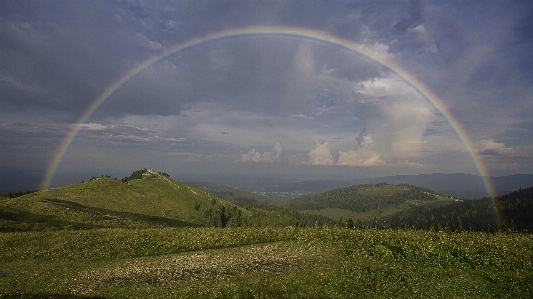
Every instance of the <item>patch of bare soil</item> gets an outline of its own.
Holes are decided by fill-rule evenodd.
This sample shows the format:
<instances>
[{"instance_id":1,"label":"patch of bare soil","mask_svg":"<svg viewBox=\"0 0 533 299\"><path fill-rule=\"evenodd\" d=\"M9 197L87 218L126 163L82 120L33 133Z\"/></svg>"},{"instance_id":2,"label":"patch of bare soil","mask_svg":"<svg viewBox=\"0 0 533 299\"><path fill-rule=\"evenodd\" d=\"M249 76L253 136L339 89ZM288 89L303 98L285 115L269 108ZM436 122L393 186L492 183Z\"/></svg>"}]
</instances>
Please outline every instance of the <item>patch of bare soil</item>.
<instances>
[{"instance_id":1,"label":"patch of bare soil","mask_svg":"<svg viewBox=\"0 0 533 299\"><path fill-rule=\"evenodd\" d=\"M214 250L159 257L160 258L142 258L134 259L98 269L80 273L79 276L69 281L68 288L73 294L85 294L92 293L100 289L113 286L143 283L154 285L163 285L182 280L216 280L241 275L260 272L265 273L277 273L297 268L313 259L313 255L297 245L285 243L274 243L241 247L232 249Z\"/></svg>"}]
</instances>

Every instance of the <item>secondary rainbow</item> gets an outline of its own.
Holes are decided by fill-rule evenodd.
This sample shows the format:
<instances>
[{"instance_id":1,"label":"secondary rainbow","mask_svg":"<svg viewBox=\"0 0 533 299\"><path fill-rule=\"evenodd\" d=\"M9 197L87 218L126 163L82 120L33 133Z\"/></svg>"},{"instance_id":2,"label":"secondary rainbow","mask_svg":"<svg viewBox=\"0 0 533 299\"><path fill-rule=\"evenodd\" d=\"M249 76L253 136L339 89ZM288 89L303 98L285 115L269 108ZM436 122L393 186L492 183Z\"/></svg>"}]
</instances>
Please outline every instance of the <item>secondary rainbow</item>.
<instances>
[{"instance_id":1,"label":"secondary rainbow","mask_svg":"<svg viewBox=\"0 0 533 299\"><path fill-rule=\"evenodd\" d=\"M108 87L100 94L77 120L67 135L62 141L48 166L40 186L42 190L48 189L58 167L70 144L84 124L89 118L113 93L141 71L175 53L192 48L199 45L224 39L250 36L259 37L263 36L267 37L307 39L328 44L358 53L388 68L417 90L444 116L455 131L468 152L477 170L482 178L488 196L492 198L494 211L499 225L501 219L494 196L495 193L487 172L479 156L474 149L472 142L461 125L434 93L416 78L404 70L398 65L389 59L371 51L363 46L346 39L338 37L322 31L301 28L260 26L262 27L247 27L227 30L216 32L180 43L161 53L144 61L130 70Z\"/></svg>"}]
</instances>

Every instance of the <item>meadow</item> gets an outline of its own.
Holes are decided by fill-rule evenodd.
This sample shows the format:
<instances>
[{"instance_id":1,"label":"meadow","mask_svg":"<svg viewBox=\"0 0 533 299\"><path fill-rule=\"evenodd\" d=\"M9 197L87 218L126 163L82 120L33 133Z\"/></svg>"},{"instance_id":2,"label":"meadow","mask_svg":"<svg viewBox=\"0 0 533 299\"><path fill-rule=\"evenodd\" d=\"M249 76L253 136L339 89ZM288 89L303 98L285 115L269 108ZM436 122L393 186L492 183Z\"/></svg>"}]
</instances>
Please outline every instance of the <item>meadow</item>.
<instances>
[{"instance_id":1,"label":"meadow","mask_svg":"<svg viewBox=\"0 0 533 299\"><path fill-rule=\"evenodd\" d=\"M164 227L136 229L106 228L75 230L0 232L0 298L445 298L533 298L533 235L516 233L456 232L386 229L380 230L321 227L313 228L241 228L199 228Z\"/></svg>"}]
</instances>

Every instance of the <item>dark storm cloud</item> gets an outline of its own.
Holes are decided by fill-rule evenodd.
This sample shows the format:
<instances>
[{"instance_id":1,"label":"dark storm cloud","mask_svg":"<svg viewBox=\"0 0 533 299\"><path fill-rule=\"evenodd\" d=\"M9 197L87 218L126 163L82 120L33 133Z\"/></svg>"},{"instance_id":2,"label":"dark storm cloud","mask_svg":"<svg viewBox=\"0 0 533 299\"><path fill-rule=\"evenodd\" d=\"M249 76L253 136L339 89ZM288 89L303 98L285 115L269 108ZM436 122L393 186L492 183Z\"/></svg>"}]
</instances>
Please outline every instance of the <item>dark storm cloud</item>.
<instances>
[{"instance_id":1,"label":"dark storm cloud","mask_svg":"<svg viewBox=\"0 0 533 299\"><path fill-rule=\"evenodd\" d=\"M513 63L513 67L516 67L519 71L519 75L524 78L525 81L529 82L533 82L533 56L528 49L533 48L533 5L530 5L525 11L519 23L515 25L513 34L514 42L518 46L513 52L509 58Z\"/></svg>"},{"instance_id":2,"label":"dark storm cloud","mask_svg":"<svg viewBox=\"0 0 533 299\"><path fill-rule=\"evenodd\" d=\"M16 171L29 171L36 170L39 172L44 171L49 157L56 150L57 142L66 132L66 127L56 124L46 124L48 125L26 123L22 120L19 122L12 122L0 121L0 135L2 140L0 144L0 164L5 171L11 170Z\"/></svg>"},{"instance_id":3,"label":"dark storm cloud","mask_svg":"<svg viewBox=\"0 0 533 299\"><path fill-rule=\"evenodd\" d=\"M408 10L409 10L409 14L408 18L403 18L394 25L392 29L392 33L401 35L406 34L408 30L414 28L423 22L422 15L422 5L420 0L410 0Z\"/></svg>"},{"instance_id":4,"label":"dark storm cloud","mask_svg":"<svg viewBox=\"0 0 533 299\"><path fill-rule=\"evenodd\" d=\"M32 105L48 107L53 109L68 110L78 113L90 104L92 100L112 82L139 60L144 58L148 54L161 51L162 47L139 31L143 26L131 21L129 15L111 2L103 2L99 5L89 2L67 2L63 1L29 2L15 1L2 15L0 32L2 56L1 60L2 70L0 74L3 78L2 91L10 95L6 100L15 105L27 106Z\"/></svg>"},{"instance_id":5,"label":"dark storm cloud","mask_svg":"<svg viewBox=\"0 0 533 299\"><path fill-rule=\"evenodd\" d=\"M218 31L249 26L289 26L323 31L355 42L395 63L400 76L386 67L350 51L308 40L267 36L234 38L205 43L170 56L146 68L118 89L95 111L81 128L64 158L60 171L120 169L130 173L138 162L153 158L164 159L169 172L199 169L225 173L231 168L235 172L260 163L283 162L269 166L287 172L297 164L322 164L364 165L364 173L413 171L474 172L462 144L446 119L411 86L401 79L402 74L408 74L425 85L461 124L487 162L487 169L501 172L524 171L531 166L516 157L530 157L532 124L530 120L532 69L531 3L527 2L419 1L57 1L6 1L0 1L0 126L0 165L16 169L44 169L68 132L75 128L74 123L106 89L133 68L180 43ZM244 156L255 163L240 163Z\"/></svg>"},{"instance_id":6,"label":"dark storm cloud","mask_svg":"<svg viewBox=\"0 0 533 299\"><path fill-rule=\"evenodd\" d=\"M123 113L171 115L178 114L192 102L211 102L224 103L225 109L248 111L276 114L283 113L300 113L301 109L308 111L314 96L309 95L308 91L316 92L321 84L316 74L326 70L326 66L334 70L334 77L345 80L364 80L372 76L380 76L380 68L368 60L348 52L340 52L335 56L330 55L331 49L326 46L303 40L288 41L275 38L257 38L220 41L192 50L188 50L175 54L140 73L112 96L106 104L106 111L119 111ZM315 101L323 101L320 97Z\"/></svg>"},{"instance_id":7,"label":"dark storm cloud","mask_svg":"<svg viewBox=\"0 0 533 299\"><path fill-rule=\"evenodd\" d=\"M304 2L255 3L243 1L187 3L177 6L161 2L149 5L134 1L124 2L107 2L97 6L87 2L78 3L74 2L53 1L49 2L22 3L10 2L3 14L2 47L2 92L7 95L6 101L14 105L26 106L33 105L80 114L102 91L130 68L178 42L213 31L249 25L282 23L333 31L344 26L343 21L332 22L323 12L343 14L343 6L318 2L311 4ZM268 98L281 99L282 95L271 94L274 89L290 94L290 90L283 91L278 88L290 75L285 67L293 64L295 52L287 51L286 47L297 48L297 44L272 42L266 43L244 41L236 44L230 43L214 45L220 49L203 55L191 54L186 61L177 61L176 69L166 70L161 66L159 75L140 78L121 100L117 97L106 109L105 114L115 113L156 114L166 115L179 114L184 103L201 100L234 101L249 103L249 108L258 107ZM349 25L354 33L360 29L360 24L354 23ZM217 65L217 54L222 61L228 65ZM24 67L20 67L20 61L24 61Z\"/></svg>"}]
</instances>

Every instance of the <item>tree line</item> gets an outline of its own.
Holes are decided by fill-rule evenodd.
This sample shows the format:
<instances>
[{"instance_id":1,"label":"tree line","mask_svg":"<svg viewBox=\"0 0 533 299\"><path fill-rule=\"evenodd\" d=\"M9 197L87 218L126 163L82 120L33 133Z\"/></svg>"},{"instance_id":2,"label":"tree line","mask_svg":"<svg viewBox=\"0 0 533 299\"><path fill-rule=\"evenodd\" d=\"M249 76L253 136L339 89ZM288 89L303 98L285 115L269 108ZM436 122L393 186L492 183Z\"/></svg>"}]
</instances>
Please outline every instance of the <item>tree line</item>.
<instances>
[{"instance_id":1,"label":"tree line","mask_svg":"<svg viewBox=\"0 0 533 299\"><path fill-rule=\"evenodd\" d=\"M430 209L422 207L412 213L409 217L402 219L395 217L388 220L397 226L408 225L418 229L445 229L455 231L467 230L478 231L495 231L499 230L508 231L533 231L533 194L533 187L518 190L501 197L466 200L448 205L436 207Z\"/></svg>"},{"instance_id":2,"label":"tree line","mask_svg":"<svg viewBox=\"0 0 533 299\"><path fill-rule=\"evenodd\" d=\"M13 191L6 193L0 194L0 197L13 198L19 197L25 195L37 192L40 190L31 190L29 191L22 192L20 191L15 192Z\"/></svg>"}]
</instances>

